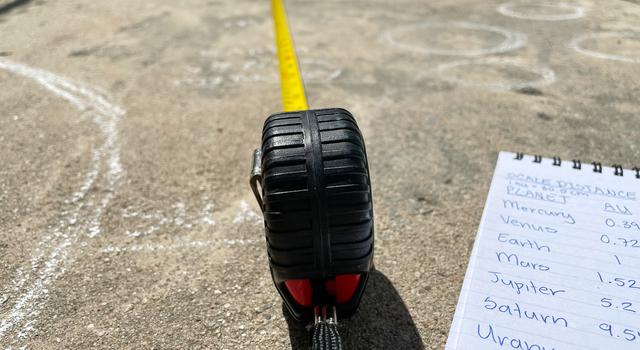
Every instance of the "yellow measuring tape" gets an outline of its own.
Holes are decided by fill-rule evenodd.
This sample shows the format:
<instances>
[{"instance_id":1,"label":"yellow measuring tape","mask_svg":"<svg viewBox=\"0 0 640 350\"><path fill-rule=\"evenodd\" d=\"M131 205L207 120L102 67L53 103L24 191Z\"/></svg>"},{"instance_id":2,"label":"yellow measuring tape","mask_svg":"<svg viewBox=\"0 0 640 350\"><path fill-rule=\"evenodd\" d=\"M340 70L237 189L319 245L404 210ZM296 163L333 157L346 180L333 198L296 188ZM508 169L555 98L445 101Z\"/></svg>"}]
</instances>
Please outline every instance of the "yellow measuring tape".
<instances>
[{"instance_id":1,"label":"yellow measuring tape","mask_svg":"<svg viewBox=\"0 0 640 350\"><path fill-rule=\"evenodd\" d=\"M276 43L279 63L283 108L285 112L294 111L307 110L308 106L300 71L292 39L288 24L286 13L282 0L272 0L272 11L274 22L276 38Z\"/></svg>"}]
</instances>

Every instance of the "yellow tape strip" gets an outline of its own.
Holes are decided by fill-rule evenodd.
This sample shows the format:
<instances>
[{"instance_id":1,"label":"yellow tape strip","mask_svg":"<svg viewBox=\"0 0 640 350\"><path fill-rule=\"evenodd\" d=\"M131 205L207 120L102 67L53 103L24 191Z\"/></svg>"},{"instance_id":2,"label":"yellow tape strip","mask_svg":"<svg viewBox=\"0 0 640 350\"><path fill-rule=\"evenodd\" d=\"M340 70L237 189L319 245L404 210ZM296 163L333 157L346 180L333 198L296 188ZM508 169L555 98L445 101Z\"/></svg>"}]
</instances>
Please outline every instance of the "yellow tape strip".
<instances>
[{"instance_id":1,"label":"yellow tape strip","mask_svg":"<svg viewBox=\"0 0 640 350\"><path fill-rule=\"evenodd\" d=\"M290 111L308 110L308 106L303 84L288 23L285 9L282 0L272 0L272 11L274 22L279 65L283 106L285 112Z\"/></svg>"}]
</instances>

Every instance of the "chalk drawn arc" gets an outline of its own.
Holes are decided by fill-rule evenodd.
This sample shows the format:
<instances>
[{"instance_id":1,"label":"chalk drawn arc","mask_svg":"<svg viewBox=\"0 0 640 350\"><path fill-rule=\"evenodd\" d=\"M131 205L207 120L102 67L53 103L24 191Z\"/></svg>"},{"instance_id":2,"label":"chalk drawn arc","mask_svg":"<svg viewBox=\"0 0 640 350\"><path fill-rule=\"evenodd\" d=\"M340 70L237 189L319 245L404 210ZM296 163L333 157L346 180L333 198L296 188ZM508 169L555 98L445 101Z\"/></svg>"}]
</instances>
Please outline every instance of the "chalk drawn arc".
<instances>
[{"instance_id":1,"label":"chalk drawn arc","mask_svg":"<svg viewBox=\"0 0 640 350\"><path fill-rule=\"evenodd\" d=\"M422 23L403 26L398 27L383 33L383 40L388 44L397 48L421 54L472 57L492 54L503 53L516 50L526 45L527 38L526 34L509 30L501 27L487 25L467 22L422 22ZM398 36L409 32L414 32L423 29L436 29L449 30L453 29L473 31L480 31L500 35L504 39L499 43L488 47L472 49L461 49L437 47L431 47L404 42L397 38Z\"/></svg>"},{"instance_id":2,"label":"chalk drawn arc","mask_svg":"<svg viewBox=\"0 0 640 350\"><path fill-rule=\"evenodd\" d=\"M570 48L579 53L596 58L614 61L630 63L640 63L640 53L636 56L627 56L598 51L584 48L583 43L588 40L609 39L635 39L640 40L640 32L602 32L598 33L591 33L582 35L572 39L569 45Z\"/></svg>"},{"instance_id":3,"label":"chalk drawn arc","mask_svg":"<svg viewBox=\"0 0 640 350\"><path fill-rule=\"evenodd\" d=\"M483 58L485 59L461 60L442 64L436 67L435 72L444 80L461 86L472 87L478 87L496 91L502 91L515 90L530 87L540 87L550 85L556 81L556 76L554 71L547 67L533 66L527 63L512 59L492 58ZM450 70L460 67L469 66L478 66L498 66L515 68L533 74L538 75L539 79L524 81L482 81L470 80L453 77L448 74Z\"/></svg>"},{"instance_id":4,"label":"chalk drawn arc","mask_svg":"<svg viewBox=\"0 0 640 350\"><path fill-rule=\"evenodd\" d=\"M102 94L81 84L56 74L5 59L0 59L0 69L34 81L40 85L47 91L64 100L76 108L80 116L87 118L94 123L98 132L96 140L91 149L91 160L82 182L61 205L62 209L58 216L58 223L43 230L42 237L32 254L30 260L17 269L11 284L13 296L6 312L0 318L0 341L7 339L7 343L18 348L34 333L38 318L47 301L53 283L62 276L73 261L73 248L87 238L92 238L100 233L102 216L113 197L119 181L123 178L124 172L120 158L120 145L118 131L118 122L126 113L124 109L112 103ZM104 187L104 191L89 192L98 181Z\"/></svg>"},{"instance_id":5,"label":"chalk drawn arc","mask_svg":"<svg viewBox=\"0 0 640 350\"><path fill-rule=\"evenodd\" d=\"M576 5L560 2L508 2L498 6L496 10L503 15L514 18L539 21L558 21L578 19L584 17L586 12L584 8ZM553 11L560 11L560 13L541 14L529 13L523 10L522 7L535 7L541 9L550 9Z\"/></svg>"}]
</instances>

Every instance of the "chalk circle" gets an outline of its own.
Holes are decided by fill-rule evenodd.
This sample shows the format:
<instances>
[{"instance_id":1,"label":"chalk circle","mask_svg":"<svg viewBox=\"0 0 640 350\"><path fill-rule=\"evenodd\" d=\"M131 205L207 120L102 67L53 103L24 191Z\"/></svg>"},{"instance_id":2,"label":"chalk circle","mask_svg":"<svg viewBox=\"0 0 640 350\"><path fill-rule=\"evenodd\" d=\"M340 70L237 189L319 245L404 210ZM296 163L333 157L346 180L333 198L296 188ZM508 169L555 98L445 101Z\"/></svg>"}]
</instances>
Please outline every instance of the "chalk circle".
<instances>
[{"instance_id":1,"label":"chalk circle","mask_svg":"<svg viewBox=\"0 0 640 350\"><path fill-rule=\"evenodd\" d=\"M497 11L505 16L523 19L542 21L557 21L577 19L585 16L585 9L579 6L561 2L509 2L501 4L497 7Z\"/></svg>"},{"instance_id":2,"label":"chalk circle","mask_svg":"<svg viewBox=\"0 0 640 350\"><path fill-rule=\"evenodd\" d=\"M384 40L391 45L399 48L418 53L424 54L445 55L471 57L491 54L502 53L515 50L522 47L526 44L527 36L522 33L512 31L501 27L465 22L423 22L418 24L403 26L387 31L383 35ZM402 39L402 35L414 34L425 29L436 29L445 31L454 29L472 32L483 32L490 35L496 35L502 37L502 41L495 45L486 47L476 48L458 48L432 47L422 44L412 43ZM465 36L469 39L473 34Z\"/></svg>"},{"instance_id":3,"label":"chalk circle","mask_svg":"<svg viewBox=\"0 0 640 350\"><path fill-rule=\"evenodd\" d=\"M637 46L640 48L640 32L601 32L599 33L591 33L579 36L575 38L570 42L569 47L579 53L597 58L623 62L632 63L640 63L640 50L630 50L638 53L630 56L610 53L584 48L583 45L586 41L595 41L603 39L636 39L638 42Z\"/></svg>"},{"instance_id":4,"label":"chalk circle","mask_svg":"<svg viewBox=\"0 0 640 350\"><path fill-rule=\"evenodd\" d=\"M337 78L342 74L342 70L335 67L323 60L317 59L301 59L300 63L302 67L302 71L305 72L303 79L309 82L329 82Z\"/></svg>"},{"instance_id":5,"label":"chalk circle","mask_svg":"<svg viewBox=\"0 0 640 350\"><path fill-rule=\"evenodd\" d=\"M550 85L556 81L556 76L553 70L545 67L535 66L518 60L495 58L485 58L487 59L464 60L456 61L439 65L436 69L437 74L444 80L463 86L472 87L479 87L498 91L517 90L528 87L540 87ZM509 71L521 76L516 79L487 80L487 73L493 70ZM478 79L473 79L473 68L483 67L481 73L483 76ZM462 69L465 77L460 77L451 72L457 69Z\"/></svg>"}]
</instances>

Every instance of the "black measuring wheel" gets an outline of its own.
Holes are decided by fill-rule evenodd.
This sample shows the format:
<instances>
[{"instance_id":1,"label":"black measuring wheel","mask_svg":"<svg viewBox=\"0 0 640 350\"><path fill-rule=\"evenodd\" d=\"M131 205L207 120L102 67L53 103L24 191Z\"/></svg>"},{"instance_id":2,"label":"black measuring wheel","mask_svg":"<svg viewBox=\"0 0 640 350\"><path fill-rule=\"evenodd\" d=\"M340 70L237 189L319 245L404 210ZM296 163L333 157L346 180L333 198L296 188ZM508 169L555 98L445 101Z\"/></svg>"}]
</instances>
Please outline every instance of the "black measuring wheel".
<instances>
[{"instance_id":1,"label":"black measuring wheel","mask_svg":"<svg viewBox=\"0 0 640 350\"><path fill-rule=\"evenodd\" d=\"M363 138L354 117L345 109L320 109L276 114L269 117L264 124L261 149L255 150L251 181L254 192L264 214L265 230L271 274L276 287L292 316L301 321L331 322L351 316L359 305L372 265L374 241L373 208L367 157Z\"/></svg>"}]
</instances>

